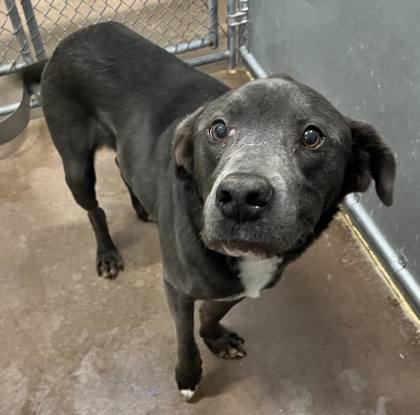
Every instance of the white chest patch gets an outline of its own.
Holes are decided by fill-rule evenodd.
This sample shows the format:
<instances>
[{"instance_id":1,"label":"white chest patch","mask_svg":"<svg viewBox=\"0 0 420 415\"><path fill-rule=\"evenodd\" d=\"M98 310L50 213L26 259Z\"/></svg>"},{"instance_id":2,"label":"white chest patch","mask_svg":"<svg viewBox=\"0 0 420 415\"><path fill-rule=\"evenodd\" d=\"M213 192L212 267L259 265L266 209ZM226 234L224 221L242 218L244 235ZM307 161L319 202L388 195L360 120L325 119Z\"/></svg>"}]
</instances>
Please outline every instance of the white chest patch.
<instances>
[{"instance_id":1,"label":"white chest patch","mask_svg":"<svg viewBox=\"0 0 420 415\"><path fill-rule=\"evenodd\" d=\"M239 277L244 288L243 296L251 298L255 298L259 297L261 290L270 282L282 261L284 258L275 256L270 258L256 260L243 258L239 259Z\"/></svg>"}]
</instances>

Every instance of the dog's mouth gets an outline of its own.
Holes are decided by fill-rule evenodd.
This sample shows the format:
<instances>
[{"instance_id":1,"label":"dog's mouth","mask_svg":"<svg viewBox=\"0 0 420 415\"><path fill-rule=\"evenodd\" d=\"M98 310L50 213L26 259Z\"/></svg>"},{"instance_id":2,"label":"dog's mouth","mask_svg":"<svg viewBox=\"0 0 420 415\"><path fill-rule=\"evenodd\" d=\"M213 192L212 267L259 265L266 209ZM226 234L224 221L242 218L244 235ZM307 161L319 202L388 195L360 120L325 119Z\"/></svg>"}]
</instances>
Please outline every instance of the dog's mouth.
<instances>
[{"instance_id":1,"label":"dog's mouth","mask_svg":"<svg viewBox=\"0 0 420 415\"><path fill-rule=\"evenodd\" d=\"M272 247L266 244L252 241L232 240L225 240L211 241L203 237L203 240L207 248L227 256L234 257L242 257L260 259L271 257L274 255L278 255L280 253L274 251Z\"/></svg>"},{"instance_id":2,"label":"dog's mouth","mask_svg":"<svg viewBox=\"0 0 420 415\"><path fill-rule=\"evenodd\" d=\"M264 234L259 238L247 238L248 234L235 236L234 232L221 232L214 234L203 231L201 234L201 238L204 244L208 249L230 257L241 257L253 259L262 259L274 256L285 256L287 253L304 245L310 233L285 232L282 234L270 235Z\"/></svg>"}]
</instances>

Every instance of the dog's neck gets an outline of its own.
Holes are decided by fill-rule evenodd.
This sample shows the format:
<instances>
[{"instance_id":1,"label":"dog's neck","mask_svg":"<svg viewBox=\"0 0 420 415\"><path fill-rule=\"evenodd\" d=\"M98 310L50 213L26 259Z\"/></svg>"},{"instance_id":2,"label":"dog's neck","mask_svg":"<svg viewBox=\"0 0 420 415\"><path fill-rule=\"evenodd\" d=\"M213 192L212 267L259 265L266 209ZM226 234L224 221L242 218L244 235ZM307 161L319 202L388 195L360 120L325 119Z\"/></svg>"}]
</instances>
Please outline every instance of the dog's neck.
<instances>
[{"instance_id":1,"label":"dog's neck","mask_svg":"<svg viewBox=\"0 0 420 415\"><path fill-rule=\"evenodd\" d=\"M289 262L295 259L305 252L308 247L316 240L320 237L322 233L326 230L339 209L338 204L340 202L334 202L331 206L324 211L314 228L314 232L309 236L303 245L299 247L292 250L285 255L285 261Z\"/></svg>"}]
</instances>

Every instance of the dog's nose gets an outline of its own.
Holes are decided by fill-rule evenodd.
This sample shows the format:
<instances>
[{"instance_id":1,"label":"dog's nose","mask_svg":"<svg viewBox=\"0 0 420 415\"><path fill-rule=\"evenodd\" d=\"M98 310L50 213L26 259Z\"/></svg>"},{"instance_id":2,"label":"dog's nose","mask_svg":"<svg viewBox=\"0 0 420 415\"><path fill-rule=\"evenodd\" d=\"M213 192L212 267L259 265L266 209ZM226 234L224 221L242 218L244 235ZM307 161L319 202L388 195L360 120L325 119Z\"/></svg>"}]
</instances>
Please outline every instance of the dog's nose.
<instances>
[{"instance_id":1,"label":"dog's nose","mask_svg":"<svg viewBox=\"0 0 420 415\"><path fill-rule=\"evenodd\" d=\"M267 206L273 195L273 190L269 182L264 178L260 176L249 174L230 174L223 179L218 186L216 193L216 204L225 217L241 222L257 219L261 213Z\"/></svg>"}]
</instances>

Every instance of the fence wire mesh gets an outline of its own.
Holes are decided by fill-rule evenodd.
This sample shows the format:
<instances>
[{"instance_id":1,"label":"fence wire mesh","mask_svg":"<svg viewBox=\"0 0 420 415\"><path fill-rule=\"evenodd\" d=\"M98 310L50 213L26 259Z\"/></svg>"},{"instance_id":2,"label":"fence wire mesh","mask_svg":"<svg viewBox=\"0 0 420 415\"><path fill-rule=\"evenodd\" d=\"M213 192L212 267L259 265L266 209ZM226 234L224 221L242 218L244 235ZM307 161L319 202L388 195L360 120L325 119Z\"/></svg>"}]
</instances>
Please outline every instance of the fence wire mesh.
<instances>
[{"instance_id":1,"label":"fence wire mesh","mask_svg":"<svg viewBox=\"0 0 420 415\"><path fill-rule=\"evenodd\" d=\"M0 65L8 63L12 64L19 57L28 55L29 44L27 40L24 41L23 46L20 42L19 33L22 34L23 28L22 24L19 18L17 9L15 4L6 1L0 3ZM12 18L15 24L15 28L12 24Z\"/></svg>"},{"instance_id":2,"label":"fence wire mesh","mask_svg":"<svg viewBox=\"0 0 420 415\"><path fill-rule=\"evenodd\" d=\"M172 52L180 52L209 45L209 9L207 0L62 0L22 0L18 1L8 0L0 0L0 66L8 65L12 68L19 63L29 62L32 56L39 58L45 52L39 48L44 46L46 55L50 55L60 40L78 29L94 23L112 20L123 23L163 47L172 47ZM30 24L36 28L35 32L30 31ZM29 26L25 26L25 16ZM178 48L181 43L183 47Z\"/></svg>"}]
</instances>

